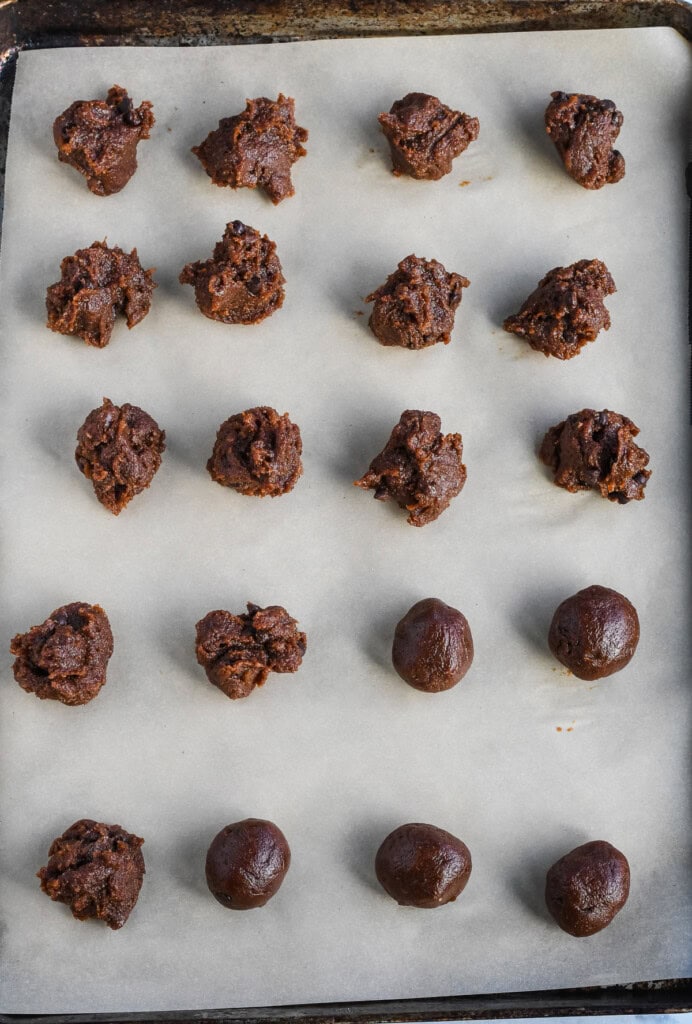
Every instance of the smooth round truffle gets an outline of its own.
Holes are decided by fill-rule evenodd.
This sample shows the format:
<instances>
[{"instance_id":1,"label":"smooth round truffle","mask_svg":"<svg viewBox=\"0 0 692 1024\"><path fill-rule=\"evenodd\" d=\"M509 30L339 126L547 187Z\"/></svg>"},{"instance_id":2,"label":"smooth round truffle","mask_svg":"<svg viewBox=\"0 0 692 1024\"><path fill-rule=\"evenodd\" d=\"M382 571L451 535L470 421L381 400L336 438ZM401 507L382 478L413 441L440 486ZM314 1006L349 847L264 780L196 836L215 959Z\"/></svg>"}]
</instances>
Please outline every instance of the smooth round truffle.
<instances>
[{"instance_id":1,"label":"smooth round truffle","mask_svg":"<svg viewBox=\"0 0 692 1024\"><path fill-rule=\"evenodd\" d=\"M627 901L630 885L630 873L628 861L622 853L606 841L592 841L576 848L557 861L548 871L546 878L545 898L548 909L561 929L576 937L585 937L596 933L608 926Z\"/></svg>"},{"instance_id":2,"label":"smooth round truffle","mask_svg":"<svg viewBox=\"0 0 692 1024\"><path fill-rule=\"evenodd\" d=\"M462 300L462 289L469 286L469 279L455 273L448 273L443 265L435 260L427 260L411 255L400 262L396 271L388 277L385 283L365 298L365 302L375 302L369 321L369 327L382 345L418 349L426 348L438 343L449 344L456 310Z\"/></svg>"},{"instance_id":3,"label":"smooth round truffle","mask_svg":"<svg viewBox=\"0 0 692 1024\"><path fill-rule=\"evenodd\" d=\"M186 265L179 276L180 283L193 285L198 309L210 319L228 324L256 324L275 312L283 303L285 282L275 243L266 236L239 221L227 224L223 237L215 246L212 257L205 261L197 261Z\"/></svg>"},{"instance_id":4,"label":"smooth round truffle","mask_svg":"<svg viewBox=\"0 0 692 1024\"><path fill-rule=\"evenodd\" d=\"M10 651L16 657L12 673L22 689L42 699L57 700L68 706L79 706L87 703L97 695L105 683L108 662L113 652L113 636L107 615L100 606L79 602L75 602L54 610L45 622L32 628L26 633L16 635L11 642Z\"/></svg>"},{"instance_id":5,"label":"smooth round truffle","mask_svg":"<svg viewBox=\"0 0 692 1024\"><path fill-rule=\"evenodd\" d=\"M89 248L77 250L74 255L65 257L61 262L61 279L48 288L46 297L47 325L51 330L64 335L81 337L88 345L103 348L109 343L116 317L122 315L130 329L143 320L150 310L152 293L156 285L152 279L153 269L143 270L135 248L128 254L116 246L109 249L105 242L95 241Z\"/></svg>"},{"instance_id":6,"label":"smooth round truffle","mask_svg":"<svg viewBox=\"0 0 692 1024\"><path fill-rule=\"evenodd\" d=\"M53 842L49 850L49 862L37 874L41 882L41 888L52 900L66 904L76 919L83 920L94 918L102 920L112 929L119 929L125 924L137 901L145 871L144 859L141 850L144 840L126 831L119 825L109 825L83 818L75 823Z\"/></svg>"},{"instance_id":7,"label":"smooth round truffle","mask_svg":"<svg viewBox=\"0 0 692 1024\"><path fill-rule=\"evenodd\" d=\"M161 464L161 457L165 447L165 433L151 416L139 407L127 403L120 407L113 404L108 398L104 398L102 407L92 410L78 431L75 458L80 471L91 480L96 497L105 508L117 516L136 495L148 488Z\"/></svg>"},{"instance_id":8,"label":"smooth round truffle","mask_svg":"<svg viewBox=\"0 0 692 1024\"><path fill-rule=\"evenodd\" d=\"M595 585L578 592L561 603L556 610L551 623L548 640L551 651L560 662L579 678L590 681L606 677L624 668L634 656L640 637L639 619L636 610L626 597L611 589Z\"/></svg>"},{"instance_id":9,"label":"smooth round truffle","mask_svg":"<svg viewBox=\"0 0 692 1024\"><path fill-rule=\"evenodd\" d=\"M383 132L389 144L394 175L406 174L416 179L436 180L451 172L453 160L463 152L478 136L480 128L479 120L447 106L436 97L428 94L414 92L393 103L389 113L381 113L378 118Z\"/></svg>"},{"instance_id":10,"label":"smooth round truffle","mask_svg":"<svg viewBox=\"0 0 692 1024\"><path fill-rule=\"evenodd\" d=\"M119 192L129 181L137 167L136 151L139 140L148 139L155 121L150 101L144 101L136 109L126 90L115 84L108 92L105 100L76 101L56 118L53 127L53 135L60 161L73 167L85 177L89 188L95 195L106 196Z\"/></svg>"},{"instance_id":11,"label":"smooth round truffle","mask_svg":"<svg viewBox=\"0 0 692 1024\"><path fill-rule=\"evenodd\" d=\"M246 910L264 906L278 891L290 866L291 858L290 848L284 835L274 823L259 819L249 818L226 826L214 838L209 848L206 859L206 878L209 889L218 902L227 909Z\"/></svg>"},{"instance_id":12,"label":"smooth round truffle","mask_svg":"<svg viewBox=\"0 0 692 1024\"><path fill-rule=\"evenodd\" d=\"M432 825L417 823L401 825L387 836L378 850L375 861L375 869L378 880L388 894L401 905L428 909L432 909L456 900L468 882L472 867L470 850L461 840L444 830Z\"/></svg>"},{"instance_id":13,"label":"smooth round truffle","mask_svg":"<svg viewBox=\"0 0 692 1024\"><path fill-rule=\"evenodd\" d=\"M297 622L282 606L270 606L264 609L249 602L247 613L236 615L225 610L210 611L196 625L196 655L198 663L203 667L210 682L232 699L246 698L256 687L264 685L270 672L293 673L300 667L307 645L306 634L297 630Z\"/></svg>"},{"instance_id":14,"label":"smooth round truffle","mask_svg":"<svg viewBox=\"0 0 692 1024\"><path fill-rule=\"evenodd\" d=\"M276 497L290 492L302 474L302 441L299 427L291 421L287 413L280 416L272 407L256 407L230 417L219 428L211 457L207 463L207 469L214 481L247 496L260 497Z\"/></svg>"},{"instance_id":15,"label":"smooth round truffle","mask_svg":"<svg viewBox=\"0 0 692 1024\"><path fill-rule=\"evenodd\" d=\"M397 672L408 684L416 689L433 693L450 689L463 678L472 664L474 652L472 636L468 622L462 613L437 598L428 598L414 604L396 626L392 650L392 661Z\"/></svg>"}]
</instances>

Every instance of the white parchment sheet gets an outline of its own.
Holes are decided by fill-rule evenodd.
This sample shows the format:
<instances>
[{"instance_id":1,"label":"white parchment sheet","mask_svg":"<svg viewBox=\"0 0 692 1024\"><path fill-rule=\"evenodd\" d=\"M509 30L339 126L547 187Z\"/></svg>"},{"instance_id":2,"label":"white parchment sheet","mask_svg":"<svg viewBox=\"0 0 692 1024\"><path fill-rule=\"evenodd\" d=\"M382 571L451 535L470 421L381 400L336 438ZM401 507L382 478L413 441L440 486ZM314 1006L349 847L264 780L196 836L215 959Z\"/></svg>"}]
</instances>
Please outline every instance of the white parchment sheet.
<instances>
[{"instance_id":1,"label":"white parchment sheet","mask_svg":"<svg viewBox=\"0 0 692 1024\"><path fill-rule=\"evenodd\" d=\"M0 748L0 1008L14 1012L172 1009L489 992L677 977L690 974L689 799L689 418L686 286L688 46L670 29L376 40L197 49L61 50L21 54L13 103L1 261L2 355L0 382L2 505ZM122 932L76 920L40 892L36 874L54 837L83 816L118 823L143 837L147 874L137 907ZM63 256L102 238L139 254L159 282L149 317L131 333L119 321L108 349L96 350L46 330L44 300ZM436 523L415 530L401 512L353 486L406 408L433 409L464 438L468 485ZM214 188L189 149L252 96L294 95L298 122L309 129L308 156L294 167L296 195L276 208L259 192ZM637 422L654 471L645 501L624 507L554 488L534 452L546 428L584 406L618 410ZM116 643L104 691L83 709L37 700L14 684L8 647L11 637L73 599L101 603L110 616ZM308 632L308 653L297 676L274 676L247 700L231 702L209 684L193 658L194 624L214 607L242 611L246 601L283 604ZM237 217L275 239L287 282L284 308L257 327L230 327L206 321L177 277L185 262L208 256L227 223ZM51 122L74 99L102 96L115 81L154 104L156 128L139 150L139 171L119 196L95 198L77 173L56 161ZM569 363L546 359L500 328L548 269L592 256L605 260L619 289L608 301L614 326ZM76 430L102 396L143 406L167 432L168 448L154 484L116 519L101 507L73 461ZM450 345L419 352L384 349L370 335L363 298L411 251L470 277ZM289 496L255 501L212 483L204 467L221 420L258 403L288 411L303 433L305 475ZM559 600L594 582L624 591L640 611L642 642L632 666L609 680L589 685L567 675L546 650L548 623ZM434 912L400 908L375 884L373 854L391 828L408 821L430 822L458 834L473 851L474 871L462 899ZM608 839L628 855L632 872L631 898L611 928L579 941L559 931L542 906L543 873L558 856L589 839ZM480 137L437 184L394 178L375 115L415 88L480 117ZM220 827L248 815L276 820L292 846L293 864L280 892L262 911L224 911L206 891L203 857ZM468 615L476 645L475 665L457 689L434 697L408 689L388 663L393 627L413 601L437 595ZM568 179L543 129L543 112L554 88L614 98L626 116L619 143L628 163L625 181L591 194Z\"/></svg>"}]
</instances>

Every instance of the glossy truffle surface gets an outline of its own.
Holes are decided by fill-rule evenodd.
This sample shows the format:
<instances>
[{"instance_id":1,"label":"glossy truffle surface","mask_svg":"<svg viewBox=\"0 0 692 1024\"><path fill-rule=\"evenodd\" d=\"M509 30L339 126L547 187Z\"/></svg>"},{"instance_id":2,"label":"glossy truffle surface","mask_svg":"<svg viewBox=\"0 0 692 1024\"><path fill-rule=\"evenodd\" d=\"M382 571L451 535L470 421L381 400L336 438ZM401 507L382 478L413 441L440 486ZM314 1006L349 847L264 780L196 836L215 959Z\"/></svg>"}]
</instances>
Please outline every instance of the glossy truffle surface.
<instances>
[{"instance_id":1,"label":"glossy truffle surface","mask_svg":"<svg viewBox=\"0 0 692 1024\"><path fill-rule=\"evenodd\" d=\"M49 850L49 862L38 873L42 889L52 900L67 904L75 918L82 920L93 918L102 920L112 929L119 929L125 924L137 901L145 871L144 859L141 850L144 840L126 831L119 825L109 825L83 818L75 823L53 842Z\"/></svg>"},{"instance_id":2,"label":"glossy truffle surface","mask_svg":"<svg viewBox=\"0 0 692 1024\"><path fill-rule=\"evenodd\" d=\"M624 855L609 843L604 841L592 841L576 848L556 862L547 872L545 895L547 907L558 924L563 930L576 937L585 937L599 932L609 924L624 905L629 895L630 881L629 864Z\"/></svg>"},{"instance_id":3,"label":"glossy truffle surface","mask_svg":"<svg viewBox=\"0 0 692 1024\"><path fill-rule=\"evenodd\" d=\"M438 599L431 598L416 602L396 626L392 650L392 661L397 672L411 687L428 692L437 692L449 689L457 684L470 668L474 653L472 636L468 622L462 613Z\"/></svg>"},{"instance_id":4,"label":"glossy truffle surface","mask_svg":"<svg viewBox=\"0 0 692 1024\"><path fill-rule=\"evenodd\" d=\"M293 673L300 667L307 644L306 634L297 630L297 623L282 606L270 606L264 609L249 602L247 613L236 615L224 610L211 611L196 624L196 655L198 663L203 667L210 682L232 699L245 698L257 687L264 685L270 672Z\"/></svg>"},{"instance_id":5,"label":"glossy truffle surface","mask_svg":"<svg viewBox=\"0 0 692 1024\"><path fill-rule=\"evenodd\" d=\"M79 602L75 602L54 610L45 622L30 629L27 633L15 635L9 648L16 657L13 667L14 676L20 687L42 699L57 700L69 706L78 706L87 703L97 695L105 683L108 662L113 652L113 636L107 615L100 606Z\"/></svg>"},{"instance_id":6,"label":"glossy truffle surface","mask_svg":"<svg viewBox=\"0 0 692 1024\"><path fill-rule=\"evenodd\" d=\"M590 681L608 676L623 669L633 657L639 641L640 631L636 609L627 598L611 589L595 585L578 592L561 603L554 614L549 633L549 646L555 657L579 678Z\"/></svg>"},{"instance_id":7,"label":"glossy truffle surface","mask_svg":"<svg viewBox=\"0 0 692 1024\"><path fill-rule=\"evenodd\" d=\"M214 838L208 850L206 861L206 879L210 891L221 905L229 909L246 910L264 906L278 891L290 866L291 856L287 841L280 829L270 821L251 818L225 826Z\"/></svg>"},{"instance_id":8,"label":"glossy truffle surface","mask_svg":"<svg viewBox=\"0 0 692 1024\"><path fill-rule=\"evenodd\" d=\"M413 823L400 826L387 836L376 854L375 869L378 880L388 894L401 905L428 909L432 909L453 901L461 894L469 879L472 866L470 851L462 841L451 834L435 826L421 823Z\"/></svg>"},{"instance_id":9,"label":"glossy truffle surface","mask_svg":"<svg viewBox=\"0 0 692 1024\"><path fill-rule=\"evenodd\" d=\"M393 103L389 113L381 113L378 119L389 144L394 174L398 176L405 174L417 179L436 180L451 172L453 160L458 156L478 137L480 126L478 119L448 107L436 97L428 94L414 92Z\"/></svg>"}]
</instances>

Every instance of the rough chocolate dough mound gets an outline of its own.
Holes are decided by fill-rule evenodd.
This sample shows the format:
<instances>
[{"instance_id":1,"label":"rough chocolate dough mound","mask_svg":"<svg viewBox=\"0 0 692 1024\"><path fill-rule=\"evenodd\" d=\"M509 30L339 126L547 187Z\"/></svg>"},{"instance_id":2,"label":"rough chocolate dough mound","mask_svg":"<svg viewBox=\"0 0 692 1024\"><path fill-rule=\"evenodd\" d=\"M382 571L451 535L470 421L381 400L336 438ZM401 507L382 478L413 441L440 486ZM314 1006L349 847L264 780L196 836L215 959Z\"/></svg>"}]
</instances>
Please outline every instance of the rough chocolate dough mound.
<instances>
[{"instance_id":1,"label":"rough chocolate dough mound","mask_svg":"<svg viewBox=\"0 0 692 1024\"><path fill-rule=\"evenodd\" d=\"M226 908L237 910L247 910L264 906L278 891L290 866L291 858L290 848L282 831L271 821L251 818L228 825L217 834L209 847L206 859L206 878L209 889L219 903Z\"/></svg>"},{"instance_id":2,"label":"rough chocolate dough mound","mask_svg":"<svg viewBox=\"0 0 692 1024\"><path fill-rule=\"evenodd\" d=\"M422 526L437 519L463 487L466 480L466 468L462 462L462 437L458 434L441 435L441 419L436 413L417 410L407 410L402 414L385 447L373 460L364 476L355 482L355 486L375 490L375 499L385 501L394 500L409 513L407 520L411 525Z\"/></svg>"},{"instance_id":3,"label":"rough chocolate dough mound","mask_svg":"<svg viewBox=\"0 0 692 1024\"><path fill-rule=\"evenodd\" d=\"M275 102L263 97L246 100L246 110L236 116L220 119L218 128L210 133L200 145L192 148L192 152L199 158L205 170L214 183L219 186L262 188L275 205L295 193L291 178L291 166L307 153L302 144L308 137L307 130L295 124L294 100L280 94Z\"/></svg>"},{"instance_id":4,"label":"rough chocolate dough mound","mask_svg":"<svg viewBox=\"0 0 692 1024\"><path fill-rule=\"evenodd\" d=\"M469 286L469 280L459 274L447 272L442 264L435 260L428 261L411 255L400 262L396 271L388 277L385 283L366 297L365 301L375 303L369 322L370 329L384 346L399 346L411 349L422 349L440 342L449 343L456 310L462 300L462 289Z\"/></svg>"},{"instance_id":5,"label":"rough chocolate dough mound","mask_svg":"<svg viewBox=\"0 0 692 1024\"><path fill-rule=\"evenodd\" d=\"M640 431L633 422L626 417L608 410L584 409L548 430L540 447L539 456L543 463L553 471L555 484L571 492L582 490L598 490L602 496L620 504L625 504L632 500L642 500L651 471L645 468L649 462L649 454L633 441Z\"/></svg>"},{"instance_id":6,"label":"rough chocolate dough mound","mask_svg":"<svg viewBox=\"0 0 692 1024\"><path fill-rule=\"evenodd\" d=\"M254 688L264 684L270 672L293 673L300 667L307 644L306 634L297 630L297 623L282 606L270 606L264 609L248 602L248 612L240 615L223 610L212 611L196 624L196 654L198 663L203 667L210 682L232 699L247 697Z\"/></svg>"},{"instance_id":7,"label":"rough chocolate dough mound","mask_svg":"<svg viewBox=\"0 0 692 1024\"><path fill-rule=\"evenodd\" d=\"M392 659L394 667L400 676L413 688L432 693L450 689L462 679L472 664L474 651L470 627L464 615L435 597L416 602L396 626L392 650Z\"/></svg>"},{"instance_id":8,"label":"rough chocolate dough mound","mask_svg":"<svg viewBox=\"0 0 692 1024\"><path fill-rule=\"evenodd\" d=\"M13 668L14 678L24 690L35 694L41 699L57 700L69 706L82 705L93 699L105 683L108 662L113 652L113 638L107 615L100 606L76 602L55 609L45 622L30 629L27 633L16 635L11 642L10 651L16 658Z\"/></svg>"},{"instance_id":9,"label":"rough chocolate dough mound","mask_svg":"<svg viewBox=\"0 0 692 1024\"><path fill-rule=\"evenodd\" d=\"M280 416L272 407L256 407L230 417L219 428L211 457L206 467L214 481L248 496L265 497L276 497L290 492L303 472L301 459L302 441L298 426L291 421L286 413Z\"/></svg>"},{"instance_id":10,"label":"rough chocolate dough mound","mask_svg":"<svg viewBox=\"0 0 692 1024\"><path fill-rule=\"evenodd\" d=\"M125 924L137 901L142 884L145 868L141 847L144 840L127 832L119 825L108 825L83 818L75 823L53 842L49 850L49 862L38 873L43 891L53 900L66 904L76 919L83 920L94 918L102 920L112 929L119 929Z\"/></svg>"},{"instance_id":11,"label":"rough chocolate dough mound","mask_svg":"<svg viewBox=\"0 0 692 1024\"><path fill-rule=\"evenodd\" d=\"M549 631L549 647L555 657L577 677L589 681L603 678L621 670L630 662L636 651L640 635L639 619L636 610L626 597L611 589L595 585L578 592L561 603L554 614Z\"/></svg>"},{"instance_id":12,"label":"rough chocolate dough mound","mask_svg":"<svg viewBox=\"0 0 692 1024\"><path fill-rule=\"evenodd\" d=\"M284 278L274 242L237 220L226 225L223 237L215 246L212 259L186 264L179 277L180 283L193 285L197 304L201 312L210 319L229 324L256 324L281 307L284 297Z\"/></svg>"},{"instance_id":13,"label":"rough chocolate dough mound","mask_svg":"<svg viewBox=\"0 0 692 1024\"><path fill-rule=\"evenodd\" d=\"M414 92L393 103L389 113L381 113L378 119L390 146L394 175L406 174L417 179L436 180L451 172L453 159L460 155L479 135L479 119L451 109L434 96Z\"/></svg>"},{"instance_id":14,"label":"rough chocolate dough mound","mask_svg":"<svg viewBox=\"0 0 692 1024\"><path fill-rule=\"evenodd\" d=\"M604 298L617 290L605 263L595 259L579 261L569 266L555 268L548 272L522 305L518 314L508 317L504 322L504 329L525 339L533 349L563 360L576 356L587 342L594 341L601 329L609 330L611 320L604 303Z\"/></svg>"},{"instance_id":15,"label":"rough chocolate dough mound","mask_svg":"<svg viewBox=\"0 0 692 1024\"><path fill-rule=\"evenodd\" d=\"M161 456L165 448L165 434L151 416L138 407L127 403L120 407L113 404L108 398L104 398L102 407L92 410L78 431L75 458L80 471L91 481L97 498L113 515L118 515L134 497L149 486L161 463Z\"/></svg>"},{"instance_id":16,"label":"rough chocolate dough mound","mask_svg":"<svg viewBox=\"0 0 692 1024\"><path fill-rule=\"evenodd\" d=\"M576 848L556 862L547 872L545 895L547 907L558 924L563 930L576 937L585 937L599 932L609 924L626 903L629 894L630 880L629 864L625 856L607 841L592 841Z\"/></svg>"},{"instance_id":17,"label":"rough chocolate dough mound","mask_svg":"<svg viewBox=\"0 0 692 1024\"><path fill-rule=\"evenodd\" d=\"M155 121L151 102L145 101L135 108L126 90L115 84L108 92L106 100L76 101L54 120L53 133L59 160L73 167L83 174L92 193L103 196L119 192L128 182L137 168L136 152L138 141L148 138Z\"/></svg>"},{"instance_id":18,"label":"rough chocolate dough mound","mask_svg":"<svg viewBox=\"0 0 692 1024\"><path fill-rule=\"evenodd\" d=\"M593 190L621 180L625 174L625 161L621 153L612 149L623 122L623 116L611 100L602 100L590 95L572 94L557 91L552 93L552 99L545 112L546 131L554 143L569 175L583 187Z\"/></svg>"},{"instance_id":19,"label":"rough chocolate dough mound","mask_svg":"<svg viewBox=\"0 0 692 1024\"><path fill-rule=\"evenodd\" d=\"M150 309L152 292L156 286L152 279L153 269L143 270L135 248L129 255L117 247L109 248L105 242L96 241L88 248L79 250L72 256L65 257L61 263L61 279L47 289L46 304L48 316L47 326L57 333L81 337L87 344L101 348L106 346L110 340L116 316L120 314L125 315L128 328L132 328L146 316Z\"/></svg>"},{"instance_id":20,"label":"rough chocolate dough mound","mask_svg":"<svg viewBox=\"0 0 692 1024\"><path fill-rule=\"evenodd\" d=\"M435 826L418 823L401 825L386 837L376 854L375 867L378 880L388 894L401 905L432 909L453 901L461 894L469 879L472 868L471 854L467 846L455 836Z\"/></svg>"}]
</instances>

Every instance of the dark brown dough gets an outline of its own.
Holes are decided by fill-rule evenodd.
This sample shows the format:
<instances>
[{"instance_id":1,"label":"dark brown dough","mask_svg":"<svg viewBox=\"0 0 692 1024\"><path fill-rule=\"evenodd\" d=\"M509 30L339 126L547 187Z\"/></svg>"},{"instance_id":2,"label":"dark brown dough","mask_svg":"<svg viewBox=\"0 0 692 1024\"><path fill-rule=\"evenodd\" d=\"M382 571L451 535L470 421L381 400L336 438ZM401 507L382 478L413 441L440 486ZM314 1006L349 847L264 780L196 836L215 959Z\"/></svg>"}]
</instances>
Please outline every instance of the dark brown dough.
<instances>
[{"instance_id":1,"label":"dark brown dough","mask_svg":"<svg viewBox=\"0 0 692 1024\"><path fill-rule=\"evenodd\" d=\"M400 826L387 836L376 854L375 867L377 878L387 893L401 905L432 909L456 900L468 882L472 867L471 855L467 846L453 835L433 825L412 823Z\"/></svg>"},{"instance_id":2,"label":"dark brown dough","mask_svg":"<svg viewBox=\"0 0 692 1024\"><path fill-rule=\"evenodd\" d=\"M73 167L83 174L92 193L103 196L119 192L128 182L137 168L136 151L139 140L148 139L155 120L150 101L145 101L135 108L126 90L115 84L108 92L106 100L75 101L54 121L53 132L59 160Z\"/></svg>"},{"instance_id":3,"label":"dark brown dough","mask_svg":"<svg viewBox=\"0 0 692 1024\"><path fill-rule=\"evenodd\" d=\"M214 481L248 496L263 497L276 497L290 492L302 474L302 441L299 428L289 418L287 412L280 416L272 407L256 407L230 417L219 428L211 457L207 463L207 469Z\"/></svg>"},{"instance_id":4,"label":"dark brown dough","mask_svg":"<svg viewBox=\"0 0 692 1024\"><path fill-rule=\"evenodd\" d=\"M247 697L256 687L264 685L270 672L293 673L300 667L307 644L306 634L297 630L297 623L281 605L263 608L248 602L248 612L240 615L223 610L212 611L196 624L196 654L198 663L203 667L210 682L232 699Z\"/></svg>"},{"instance_id":5,"label":"dark brown dough","mask_svg":"<svg viewBox=\"0 0 692 1024\"><path fill-rule=\"evenodd\" d=\"M466 480L466 468L462 461L462 437L458 434L441 435L441 419L436 413L417 410L407 410L402 414L385 447L373 460L364 476L355 482L355 486L375 490L375 499L385 501L394 500L409 513L407 520L411 525L422 526L437 519L463 487Z\"/></svg>"},{"instance_id":6,"label":"dark brown dough","mask_svg":"<svg viewBox=\"0 0 692 1024\"><path fill-rule=\"evenodd\" d=\"M390 146L394 175L406 174L417 179L436 180L451 172L453 159L460 155L478 136L480 125L478 119L447 107L437 98L427 94L414 92L393 103L389 113L381 113L378 119Z\"/></svg>"},{"instance_id":7,"label":"dark brown dough","mask_svg":"<svg viewBox=\"0 0 692 1024\"><path fill-rule=\"evenodd\" d=\"M285 282L274 242L238 220L226 225L222 240L215 245L212 259L186 264L179 277L180 283L193 285L198 308L208 318L228 324L256 324L273 313L283 304Z\"/></svg>"},{"instance_id":8,"label":"dark brown dough","mask_svg":"<svg viewBox=\"0 0 692 1024\"><path fill-rule=\"evenodd\" d=\"M630 882L629 864L624 855L609 843L604 841L592 841L576 848L556 862L547 872L545 895L548 910L563 930L576 937L584 937L597 933L607 926L626 903L629 894Z\"/></svg>"},{"instance_id":9,"label":"dark brown dough","mask_svg":"<svg viewBox=\"0 0 692 1024\"><path fill-rule=\"evenodd\" d=\"M38 873L43 891L53 900L66 904L76 919L83 920L94 918L102 920L112 929L119 929L125 924L137 901L142 884L145 868L141 847L145 840L127 832L119 825L109 825L83 818L75 823L53 842L49 850L49 862Z\"/></svg>"},{"instance_id":10,"label":"dark brown dough","mask_svg":"<svg viewBox=\"0 0 692 1024\"><path fill-rule=\"evenodd\" d=\"M384 346L399 346L411 349L422 349L440 342L448 345L454 324L455 312L462 299L462 289L469 286L469 279L455 273L448 273L442 264L435 260L428 261L411 255L400 262L396 271L388 277L385 283L366 297L365 301L375 303L369 322L370 329Z\"/></svg>"},{"instance_id":11,"label":"dark brown dough","mask_svg":"<svg viewBox=\"0 0 692 1024\"><path fill-rule=\"evenodd\" d=\"M295 123L293 99L280 94L275 102L263 97L246 100L246 110L236 116L220 119L218 128L210 133L202 143L192 149L215 184L219 186L262 188L275 205L295 193L291 178L291 166L307 153L302 144L308 137L308 131Z\"/></svg>"},{"instance_id":12,"label":"dark brown dough","mask_svg":"<svg viewBox=\"0 0 692 1024\"><path fill-rule=\"evenodd\" d=\"M590 489L599 491L602 496L620 504L625 504L632 500L641 500L651 472L645 468L649 462L649 454L633 441L640 431L633 422L626 417L608 410L597 411L585 408L548 430L540 447L539 458L553 471L555 484L571 492Z\"/></svg>"},{"instance_id":13,"label":"dark brown dough","mask_svg":"<svg viewBox=\"0 0 692 1024\"><path fill-rule=\"evenodd\" d=\"M392 661L397 673L412 687L427 692L438 692L452 688L462 679L472 664L474 652L472 636L468 622L462 613L438 599L430 598L418 602L412 606L396 627L392 651Z\"/></svg>"},{"instance_id":14,"label":"dark brown dough","mask_svg":"<svg viewBox=\"0 0 692 1024\"><path fill-rule=\"evenodd\" d=\"M615 292L616 288L608 269L599 259L579 261L567 267L557 267L547 273L523 304L518 314L508 317L504 322L504 329L525 339L533 349L564 360L577 356L585 344L594 340L601 329L608 330L611 323L609 314L604 304L605 297Z\"/></svg>"},{"instance_id":15,"label":"dark brown dough","mask_svg":"<svg viewBox=\"0 0 692 1024\"><path fill-rule=\"evenodd\" d=\"M629 663L636 651L640 635L639 619L636 610L626 597L611 589L595 585L578 592L561 603L554 614L549 631L549 645L553 655L577 677L589 681L603 678L621 670Z\"/></svg>"},{"instance_id":16,"label":"dark brown dough","mask_svg":"<svg viewBox=\"0 0 692 1024\"><path fill-rule=\"evenodd\" d=\"M264 906L278 891L290 866L291 858L290 848L282 831L272 821L250 818L226 826L216 835L209 848L206 859L206 878L209 889L219 903L228 909L247 910Z\"/></svg>"},{"instance_id":17,"label":"dark brown dough","mask_svg":"<svg viewBox=\"0 0 692 1024\"><path fill-rule=\"evenodd\" d=\"M571 94L557 91L552 93L552 99L545 112L546 131L554 143L569 175L584 188L593 190L621 180L625 174L625 162L621 153L612 149L623 122L623 116L611 100L601 100L591 95Z\"/></svg>"},{"instance_id":18,"label":"dark brown dough","mask_svg":"<svg viewBox=\"0 0 692 1024\"><path fill-rule=\"evenodd\" d=\"M10 651L16 658L13 667L14 678L24 690L35 694L41 699L57 700L67 705L74 706L85 704L95 697L105 683L108 662L113 652L113 637L107 615L100 606L77 602L55 609L45 622L31 628L26 634L17 634L11 642Z\"/></svg>"},{"instance_id":19,"label":"dark brown dough","mask_svg":"<svg viewBox=\"0 0 692 1024\"><path fill-rule=\"evenodd\" d=\"M48 316L47 326L55 332L81 337L87 344L103 349L110 340L116 316L120 314L125 315L128 329L139 323L149 312L153 290L156 286L152 279L153 269L143 270L135 248L129 255L117 247L109 248L105 242L96 241L88 248L79 250L72 256L65 257L61 263L61 279L47 289L46 304Z\"/></svg>"},{"instance_id":20,"label":"dark brown dough","mask_svg":"<svg viewBox=\"0 0 692 1024\"><path fill-rule=\"evenodd\" d=\"M113 404L108 398L104 398L102 407L92 410L78 431L75 458L80 471L91 481L97 498L113 515L118 515L134 497L149 486L161 463L161 456L165 448L165 434L151 416L138 407L127 403L120 407Z\"/></svg>"}]
</instances>

